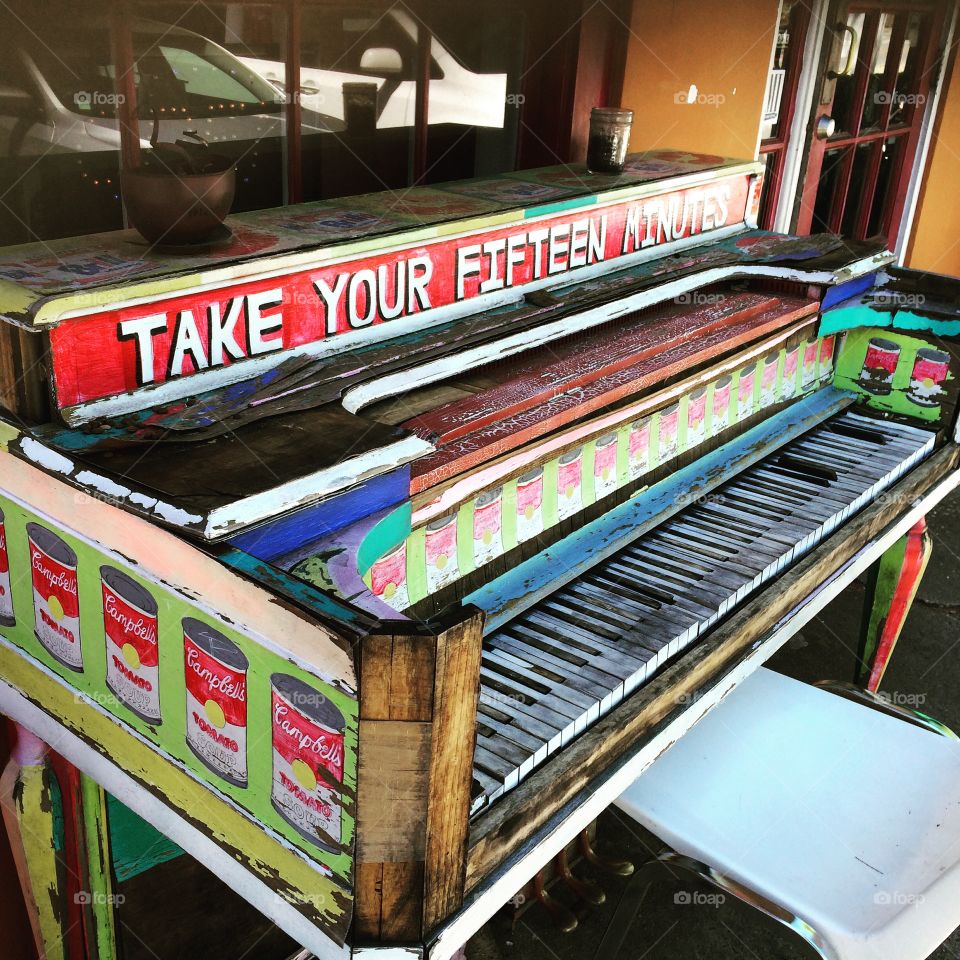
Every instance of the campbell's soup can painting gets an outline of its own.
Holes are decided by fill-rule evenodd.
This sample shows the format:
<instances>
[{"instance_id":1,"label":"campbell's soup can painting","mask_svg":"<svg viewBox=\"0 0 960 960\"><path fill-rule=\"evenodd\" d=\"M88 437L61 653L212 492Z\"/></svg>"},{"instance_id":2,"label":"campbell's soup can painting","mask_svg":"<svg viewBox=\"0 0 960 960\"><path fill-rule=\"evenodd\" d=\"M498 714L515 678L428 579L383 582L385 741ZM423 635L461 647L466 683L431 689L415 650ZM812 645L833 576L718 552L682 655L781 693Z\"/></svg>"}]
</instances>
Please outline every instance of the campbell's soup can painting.
<instances>
[{"instance_id":1,"label":"campbell's soup can painting","mask_svg":"<svg viewBox=\"0 0 960 960\"><path fill-rule=\"evenodd\" d=\"M908 400L921 407L934 407L939 405L944 392L943 385L948 375L950 358L948 354L933 348L921 348L917 351L907 395Z\"/></svg>"},{"instance_id":2,"label":"campbell's soup can painting","mask_svg":"<svg viewBox=\"0 0 960 960\"><path fill-rule=\"evenodd\" d=\"M562 455L558 460L557 484L558 512L558 518L563 519L577 512L582 507L582 448L577 448Z\"/></svg>"},{"instance_id":3,"label":"campbell's soup can painting","mask_svg":"<svg viewBox=\"0 0 960 960\"><path fill-rule=\"evenodd\" d=\"M186 741L191 750L208 768L228 782L239 787L247 787L247 658L236 644L216 629L196 619L188 617L182 619L186 684Z\"/></svg>"},{"instance_id":4,"label":"campbell's soup can painting","mask_svg":"<svg viewBox=\"0 0 960 960\"><path fill-rule=\"evenodd\" d=\"M802 386L805 388L813 384L817 378L817 363L819 347L819 343L816 339L805 342L803 350L803 361L801 378Z\"/></svg>"},{"instance_id":5,"label":"campbell's soup can painting","mask_svg":"<svg viewBox=\"0 0 960 960\"><path fill-rule=\"evenodd\" d=\"M344 735L345 723L342 713L328 698L298 679L284 674L273 674L271 678L272 692L272 724L273 770L272 802L277 812L304 837L322 848L336 852L341 848L341 811L340 796L344 766Z\"/></svg>"},{"instance_id":6,"label":"campbell's soup can painting","mask_svg":"<svg viewBox=\"0 0 960 960\"><path fill-rule=\"evenodd\" d=\"M786 399L791 397L795 394L797 386L797 376L799 360L799 345L787 350L785 354L783 376L781 390L781 399Z\"/></svg>"},{"instance_id":7,"label":"campbell's soup can painting","mask_svg":"<svg viewBox=\"0 0 960 960\"><path fill-rule=\"evenodd\" d=\"M630 426L628 440L628 465L630 480L635 479L644 473L649 469L649 453L650 423L649 419L634 421Z\"/></svg>"},{"instance_id":8,"label":"campbell's soup can painting","mask_svg":"<svg viewBox=\"0 0 960 960\"><path fill-rule=\"evenodd\" d=\"M769 354L764 360L761 375L761 394L760 399L761 407L766 407L774 404L777 400L777 375L779 363L779 353Z\"/></svg>"},{"instance_id":9,"label":"campbell's soup can painting","mask_svg":"<svg viewBox=\"0 0 960 960\"><path fill-rule=\"evenodd\" d=\"M611 432L598 438L595 445L594 470L594 484L595 496L599 498L613 492L617 487L617 459L618 437L617 432Z\"/></svg>"},{"instance_id":10,"label":"campbell's soup can painting","mask_svg":"<svg viewBox=\"0 0 960 960\"><path fill-rule=\"evenodd\" d=\"M543 467L536 467L521 475L517 481L517 533L518 541L524 541L542 532L543 528Z\"/></svg>"},{"instance_id":11,"label":"campbell's soup can painting","mask_svg":"<svg viewBox=\"0 0 960 960\"><path fill-rule=\"evenodd\" d=\"M434 520L428 523L425 532L426 571L428 592L433 592L458 578L457 539L457 514L454 513Z\"/></svg>"},{"instance_id":12,"label":"campbell's soup can painting","mask_svg":"<svg viewBox=\"0 0 960 960\"><path fill-rule=\"evenodd\" d=\"M705 437L706 427L706 388L702 387L693 391L688 398L687 417L687 438L686 442L687 448L702 443Z\"/></svg>"},{"instance_id":13,"label":"campbell's soup can painting","mask_svg":"<svg viewBox=\"0 0 960 960\"><path fill-rule=\"evenodd\" d=\"M753 412L756 368L754 364L743 368L740 372L738 387L737 402L738 419L743 419L750 416Z\"/></svg>"},{"instance_id":14,"label":"campbell's soup can painting","mask_svg":"<svg viewBox=\"0 0 960 960\"><path fill-rule=\"evenodd\" d=\"M858 380L859 387L874 395L885 396L892 392L894 375L900 358L901 348L899 344L893 341L881 338L871 338L868 343L863 365Z\"/></svg>"},{"instance_id":15,"label":"campbell's soup can painting","mask_svg":"<svg viewBox=\"0 0 960 960\"><path fill-rule=\"evenodd\" d=\"M9 554L7 546L5 522L5 516L0 508L0 626L15 626L15 620L12 597L9 563Z\"/></svg>"},{"instance_id":16,"label":"campbell's soup can painting","mask_svg":"<svg viewBox=\"0 0 960 960\"><path fill-rule=\"evenodd\" d=\"M726 429L730 424L731 376L723 376L714 385L712 408L712 433L716 435Z\"/></svg>"},{"instance_id":17,"label":"campbell's soup can painting","mask_svg":"<svg viewBox=\"0 0 960 960\"><path fill-rule=\"evenodd\" d=\"M370 571L372 592L396 610L403 610L409 603L406 575L406 563L407 559L406 544L404 540L374 563Z\"/></svg>"},{"instance_id":18,"label":"campbell's soup can painting","mask_svg":"<svg viewBox=\"0 0 960 960\"><path fill-rule=\"evenodd\" d=\"M35 631L37 638L54 659L73 670L80 672L83 668L80 629L77 562L77 555L65 541L42 525L30 521L26 526L31 560L35 618Z\"/></svg>"},{"instance_id":19,"label":"campbell's soup can painting","mask_svg":"<svg viewBox=\"0 0 960 960\"><path fill-rule=\"evenodd\" d=\"M503 553L502 534L502 487L498 487L493 490L481 492L475 499L473 525L474 559L476 565L480 565Z\"/></svg>"},{"instance_id":20,"label":"campbell's soup can painting","mask_svg":"<svg viewBox=\"0 0 960 960\"><path fill-rule=\"evenodd\" d=\"M147 722L156 724L161 722L159 691L159 675L157 602L147 590L127 574L111 566L100 567L105 638L107 648L106 665L106 682L111 691L134 713Z\"/></svg>"},{"instance_id":21,"label":"campbell's soup can painting","mask_svg":"<svg viewBox=\"0 0 960 960\"><path fill-rule=\"evenodd\" d=\"M660 411L659 426L658 457L659 463L663 463L677 454L678 448L679 404L675 404Z\"/></svg>"}]
</instances>

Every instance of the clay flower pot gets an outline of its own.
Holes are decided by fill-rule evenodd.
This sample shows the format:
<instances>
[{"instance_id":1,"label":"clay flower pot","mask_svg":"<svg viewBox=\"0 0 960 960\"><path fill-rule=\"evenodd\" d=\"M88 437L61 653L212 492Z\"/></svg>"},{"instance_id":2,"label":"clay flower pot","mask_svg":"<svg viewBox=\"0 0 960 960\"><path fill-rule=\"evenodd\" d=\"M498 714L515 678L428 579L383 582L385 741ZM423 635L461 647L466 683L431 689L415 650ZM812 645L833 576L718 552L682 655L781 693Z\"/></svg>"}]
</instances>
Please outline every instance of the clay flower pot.
<instances>
[{"instance_id":1,"label":"clay flower pot","mask_svg":"<svg viewBox=\"0 0 960 960\"><path fill-rule=\"evenodd\" d=\"M156 163L121 172L122 193L130 222L150 244L183 245L202 243L217 232L231 208L236 188L236 172L231 162L224 157L212 156L205 158L201 172L176 172Z\"/></svg>"}]
</instances>

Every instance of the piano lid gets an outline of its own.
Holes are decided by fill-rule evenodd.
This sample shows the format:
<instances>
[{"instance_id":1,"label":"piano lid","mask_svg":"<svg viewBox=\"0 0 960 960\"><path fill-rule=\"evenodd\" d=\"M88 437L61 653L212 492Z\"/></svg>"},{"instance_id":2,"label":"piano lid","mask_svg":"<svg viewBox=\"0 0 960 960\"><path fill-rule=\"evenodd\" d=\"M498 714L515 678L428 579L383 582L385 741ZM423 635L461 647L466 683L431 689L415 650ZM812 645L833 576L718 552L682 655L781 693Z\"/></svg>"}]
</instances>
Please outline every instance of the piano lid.
<instances>
[{"instance_id":1,"label":"piano lid","mask_svg":"<svg viewBox=\"0 0 960 960\"><path fill-rule=\"evenodd\" d=\"M57 243L51 249L17 248L0 253L0 317L34 330L49 328L53 397L62 416L71 424L124 414L269 373L286 359L328 357L518 301L567 277L581 280L694 245L709 235L718 239L741 233L756 221L763 165L674 152L634 155L622 176L595 176L575 167L528 171L483 181L471 181L243 215L228 220L234 238L223 247L179 255L148 249L128 232Z\"/></svg>"}]
</instances>

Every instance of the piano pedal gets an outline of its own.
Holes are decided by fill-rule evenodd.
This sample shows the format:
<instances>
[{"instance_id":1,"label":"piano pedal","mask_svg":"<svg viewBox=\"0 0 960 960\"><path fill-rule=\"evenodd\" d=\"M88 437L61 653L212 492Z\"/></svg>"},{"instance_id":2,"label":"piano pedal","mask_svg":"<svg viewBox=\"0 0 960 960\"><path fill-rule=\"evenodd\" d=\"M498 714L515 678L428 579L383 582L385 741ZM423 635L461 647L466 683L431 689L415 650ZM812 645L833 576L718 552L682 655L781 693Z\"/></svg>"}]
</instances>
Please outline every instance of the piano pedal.
<instances>
[{"instance_id":1,"label":"piano pedal","mask_svg":"<svg viewBox=\"0 0 960 960\"><path fill-rule=\"evenodd\" d=\"M534 879L534 898L547 909L558 929L564 933L569 933L576 929L579 923L574 913L562 904L547 891L544 885L544 872L539 870Z\"/></svg>"},{"instance_id":2,"label":"piano pedal","mask_svg":"<svg viewBox=\"0 0 960 960\"><path fill-rule=\"evenodd\" d=\"M579 835L579 849L585 860L593 866L602 871L612 875L624 877L632 875L635 869L634 864L630 861L602 857L593 849L589 832L585 830Z\"/></svg>"},{"instance_id":3,"label":"piano pedal","mask_svg":"<svg viewBox=\"0 0 960 960\"><path fill-rule=\"evenodd\" d=\"M581 880L573 874L568 862L566 849L560 851L555 858L554 865L560 879L573 894L580 900L592 906L598 906L606 902L606 895L597 883L591 880Z\"/></svg>"}]
</instances>

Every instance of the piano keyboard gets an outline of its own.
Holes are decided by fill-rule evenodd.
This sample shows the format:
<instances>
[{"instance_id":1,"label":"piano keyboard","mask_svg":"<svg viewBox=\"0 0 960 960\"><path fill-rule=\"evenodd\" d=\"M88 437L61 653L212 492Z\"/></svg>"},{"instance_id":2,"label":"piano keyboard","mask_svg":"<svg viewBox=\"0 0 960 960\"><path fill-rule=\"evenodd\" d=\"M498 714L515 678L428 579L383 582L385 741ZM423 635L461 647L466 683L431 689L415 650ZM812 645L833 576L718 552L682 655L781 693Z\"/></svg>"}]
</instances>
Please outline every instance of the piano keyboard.
<instances>
[{"instance_id":1,"label":"piano keyboard","mask_svg":"<svg viewBox=\"0 0 960 960\"><path fill-rule=\"evenodd\" d=\"M872 419L846 410L774 453L539 602L484 639L472 813L492 802L626 697L766 581L772 579L890 486L934 448L934 433L909 425Z\"/></svg>"}]
</instances>

